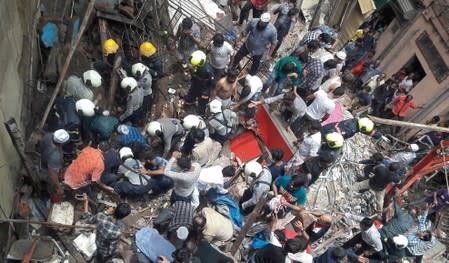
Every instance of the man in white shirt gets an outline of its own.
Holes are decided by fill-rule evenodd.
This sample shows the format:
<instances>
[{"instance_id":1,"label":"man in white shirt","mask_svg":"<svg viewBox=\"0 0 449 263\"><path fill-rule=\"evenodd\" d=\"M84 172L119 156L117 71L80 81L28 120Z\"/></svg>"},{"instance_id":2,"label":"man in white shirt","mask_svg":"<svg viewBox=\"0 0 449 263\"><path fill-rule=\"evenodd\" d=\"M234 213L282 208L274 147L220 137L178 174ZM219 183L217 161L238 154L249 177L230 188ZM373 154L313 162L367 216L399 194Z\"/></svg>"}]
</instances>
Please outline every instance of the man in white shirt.
<instances>
[{"instance_id":1,"label":"man in white shirt","mask_svg":"<svg viewBox=\"0 0 449 263\"><path fill-rule=\"evenodd\" d=\"M330 93L326 93L324 90L319 90L312 94L307 97L306 100L313 100L313 102L308 106L306 110L306 114L300 119L296 120L291 126L293 131L298 138L302 138L304 133L309 130L312 121L317 121L321 122L327 119L334 110L336 105L334 100L343 96L345 91L344 87L339 87Z\"/></svg>"},{"instance_id":2,"label":"man in white shirt","mask_svg":"<svg viewBox=\"0 0 449 263\"><path fill-rule=\"evenodd\" d=\"M414 73L411 73L403 79L399 84L399 88L402 89L405 93L409 93L413 87L413 83Z\"/></svg>"},{"instance_id":3,"label":"man in white shirt","mask_svg":"<svg viewBox=\"0 0 449 263\"><path fill-rule=\"evenodd\" d=\"M304 139L300 144L299 147L298 154L301 159L305 161L309 159L318 155L317 153L321 146L321 132L320 134L321 124L317 121L313 121L310 128L310 132Z\"/></svg>"},{"instance_id":4,"label":"man in white shirt","mask_svg":"<svg viewBox=\"0 0 449 263\"><path fill-rule=\"evenodd\" d=\"M213 69L214 69L215 79L220 79L224 74L226 67L233 52L232 46L227 42L226 43L224 36L220 33L216 33L206 52L208 55L209 62Z\"/></svg>"},{"instance_id":5,"label":"man in white shirt","mask_svg":"<svg viewBox=\"0 0 449 263\"><path fill-rule=\"evenodd\" d=\"M366 217L364 218L360 216L345 214L350 218L357 220L361 219L360 224L361 232L355 236L341 246L346 249L350 248L354 248L358 244L362 245L358 248L353 251L359 255L366 251L372 250L376 253L382 253L383 247L380 234L378 230L374 224L372 219Z\"/></svg>"}]
</instances>

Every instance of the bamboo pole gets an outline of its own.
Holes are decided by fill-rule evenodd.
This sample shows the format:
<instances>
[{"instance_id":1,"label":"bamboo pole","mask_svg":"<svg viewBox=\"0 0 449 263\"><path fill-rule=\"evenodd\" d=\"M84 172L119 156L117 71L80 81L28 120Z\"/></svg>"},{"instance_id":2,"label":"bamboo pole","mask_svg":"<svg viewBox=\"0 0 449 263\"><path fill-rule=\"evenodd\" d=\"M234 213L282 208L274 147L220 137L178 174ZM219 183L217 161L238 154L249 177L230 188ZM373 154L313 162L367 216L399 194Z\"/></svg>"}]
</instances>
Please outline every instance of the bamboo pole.
<instances>
[{"instance_id":1,"label":"bamboo pole","mask_svg":"<svg viewBox=\"0 0 449 263\"><path fill-rule=\"evenodd\" d=\"M440 132L449 133L449 128L447 128L431 126L423 124L408 122L381 118L369 115L368 114L369 119L376 123L387 125L395 126L399 126L409 128L422 129L432 131L436 131Z\"/></svg>"},{"instance_id":2,"label":"bamboo pole","mask_svg":"<svg viewBox=\"0 0 449 263\"><path fill-rule=\"evenodd\" d=\"M67 56L65 63L59 76L59 78L54 91L47 106L41 121L39 127L41 130L44 126L49 114L55 100L60 90L66 74L68 70L71 60L76 50L77 46L78 46L86 28L90 17L94 9L95 0L91 0L85 14L77 36L76 40L71 46L71 48Z\"/></svg>"},{"instance_id":3,"label":"bamboo pole","mask_svg":"<svg viewBox=\"0 0 449 263\"><path fill-rule=\"evenodd\" d=\"M58 228L75 228L86 229L95 230L97 226L85 225L70 225L52 222L38 221L34 220L16 219L0 219L0 223L11 223L30 224L35 224Z\"/></svg>"}]
</instances>

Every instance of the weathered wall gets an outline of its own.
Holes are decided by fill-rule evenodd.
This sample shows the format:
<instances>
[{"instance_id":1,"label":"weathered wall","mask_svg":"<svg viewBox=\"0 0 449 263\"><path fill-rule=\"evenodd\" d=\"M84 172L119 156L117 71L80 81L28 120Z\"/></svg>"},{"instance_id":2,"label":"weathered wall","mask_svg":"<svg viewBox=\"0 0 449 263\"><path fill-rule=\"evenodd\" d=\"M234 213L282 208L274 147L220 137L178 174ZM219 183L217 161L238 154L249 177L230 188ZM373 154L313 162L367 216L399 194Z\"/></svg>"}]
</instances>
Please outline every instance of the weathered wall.
<instances>
[{"instance_id":1,"label":"weathered wall","mask_svg":"<svg viewBox=\"0 0 449 263\"><path fill-rule=\"evenodd\" d=\"M22 55L22 48L28 46L28 42L23 39L29 32L34 10L36 6L37 1L31 0L9 1L11 0L0 0L0 15L1 19L0 28L0 78L1 82L0 89L0 123L14 117L20 123L21 117L23 97L26 80L24 76L28 69L19 67ZM11 211L17 178L18 172L21 167L21 162L13 146L9 136L3 124L0 124L0 205L8 216ZM0 217L4 217L3 212L0 211Z\"/></svg>"}]
</instances>

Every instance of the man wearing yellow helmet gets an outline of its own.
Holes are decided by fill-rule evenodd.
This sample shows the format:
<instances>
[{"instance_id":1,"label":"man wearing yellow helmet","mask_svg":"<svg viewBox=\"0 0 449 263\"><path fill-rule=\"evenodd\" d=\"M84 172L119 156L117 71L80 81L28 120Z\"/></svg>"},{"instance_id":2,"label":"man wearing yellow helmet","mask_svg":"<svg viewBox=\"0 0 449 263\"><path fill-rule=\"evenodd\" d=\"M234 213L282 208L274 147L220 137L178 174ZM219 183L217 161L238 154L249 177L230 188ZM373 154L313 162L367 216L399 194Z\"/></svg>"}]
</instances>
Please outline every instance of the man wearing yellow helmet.
<instances>
[{"instance_id":1,"label":"man wearing yellow helmet","mask_svg":"<svg viewBox=\"0 0 449 263\"><path fill-rule=\"evenodd\" d=\"M214 75L214 70L208 62L206 58L206 54L202 50L197 50L191 54L189 60L190 64L195 65L195 70L191 77L191 85L188 92L187 96L185 98L185 105L193 105L198 99L198 108L197 113L202 116L204 116L206 109L211 93L215 86L216 82Z\"/></svg>"},{"instance_id":2,"label":"man wearing yellow helmet","mask_svg":"<svg viewBox=\"0 0 449 263\"><path fill-rule=\"evenodd\" d=\"M105 56L111 55L112 54L116 54L119 48L119 47L115 40L111 39L107 39L103 44L103 52Z\"/></svg>"},{"instance_id":3,"label":"man wearing yellow helmet","mask_svg":"<svg viewBox=\"0 0 449 263\"><path fill-rule=\"evenodd\" d=\"M163 67L163 63L162 58L160 54L152 43L148 41L146 41L140 44L139 51L140 59L144 65L145 64L149 69L148 70L152 76L153 80L158 79L162 77L164 73Z\"/></svg>"},{"instance_id":4,"label":"man wearing yellow helmet","mask_svg":"<svg viewBox=\"0 0 449 263\"><path fill-rule=\"evenodd\" d=\"M342 135L344 139L348 139L354 136L358 131L364 134L372 137L376 139L381 139L382 134L375 129L374 128L374 123L370 119L366 118L354 118L324 125L321 129L321 133L324 135L332 132L337 132Z\"/></svg>"}]
</instances>

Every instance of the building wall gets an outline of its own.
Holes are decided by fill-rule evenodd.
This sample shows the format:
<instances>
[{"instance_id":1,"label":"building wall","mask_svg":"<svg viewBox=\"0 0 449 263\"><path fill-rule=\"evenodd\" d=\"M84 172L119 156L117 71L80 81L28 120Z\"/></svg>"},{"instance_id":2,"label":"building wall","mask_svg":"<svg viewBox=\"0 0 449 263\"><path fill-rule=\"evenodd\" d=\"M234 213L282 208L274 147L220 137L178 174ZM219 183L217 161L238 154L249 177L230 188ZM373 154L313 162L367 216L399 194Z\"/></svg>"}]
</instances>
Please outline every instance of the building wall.
<instances>
[{"instance_id":1,"label":"building wall","mask_svg":"<svg viewBox=\"0 0 449 263\"><path fill-rule=\"evenodd\" d=\"M407 119L421 124L433 116L445 113L449 105L449 99L442 99L449 95L447 88L449 87L449 76L439 83L436 79L426 60L416 44L416 39L420 36L422 32L426 31L445 63L449 66L449 58L448 47L444 40L447 36L447 32L441 31L441 25L437 24L437 29L430 20L436 18L431 6L424 11L407 24L400 25L397 20L393 20L379 39L376 53L381 61L381 69L389 76L400 70L415 54L426 74L426 75L415 87L411 92L417 105L423 105L424 109L418 110L413 112L409 112Z\"/></svg>"},{"instance_id":2,"label":"building wall","mask_svg":"<svg viewBox=\"0 0 449 263\"><path fill-rule=\"evenodd\" d=\"M0 16L3 20L0 24L0 62L1 67L0 74L1 85L0 86L0 122L2 123L11 118L15 118L23 128L23 126L20 122L21 118L23 96L25 84L23 74L29 70L19 67L22 55L22 47L29 45L23 42L26 34L27 36L33 16L32 10L36 7L36 1L26 0L15 1L5 0L0 0ZM17 154L4 125L0 125L0 194L1 192L0 205L7 216L9 216L13 205L13 199L19 171L21 167L21 162ZM0 209L0 218L4 217L3 213Z\"/></svg>"}]
</instances>

